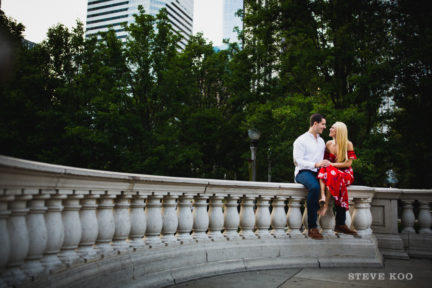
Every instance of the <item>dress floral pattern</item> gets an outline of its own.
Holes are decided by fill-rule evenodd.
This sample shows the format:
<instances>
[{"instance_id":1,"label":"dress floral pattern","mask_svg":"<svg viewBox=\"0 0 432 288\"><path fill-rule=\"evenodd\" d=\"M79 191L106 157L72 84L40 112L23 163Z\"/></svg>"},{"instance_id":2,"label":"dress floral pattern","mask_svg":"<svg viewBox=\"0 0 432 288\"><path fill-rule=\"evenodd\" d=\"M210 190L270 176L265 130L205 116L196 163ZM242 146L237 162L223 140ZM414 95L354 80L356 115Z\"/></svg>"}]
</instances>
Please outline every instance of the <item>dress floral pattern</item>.
<instances>
[{"instance_id":1,"label":"dress floral pattern","mask_svg":"<svg viewBox=\"0 0 432 288\"><path fill-rule=\"evenodd\" d=\"M354 179L353 171L352 167L338 169L330 165L331 166L321 168L319 172L317 177L323 180L328 190L335 199L335 204L344 208L349 209L348 196L347 186L351 185L353 183ZM336 161L336 156L333 154L326 151L324 157L326 159L333 163L337 162ZM348 151L348 159L357 159L356 155L354 151Z\"/></svg>"}]
</instances>

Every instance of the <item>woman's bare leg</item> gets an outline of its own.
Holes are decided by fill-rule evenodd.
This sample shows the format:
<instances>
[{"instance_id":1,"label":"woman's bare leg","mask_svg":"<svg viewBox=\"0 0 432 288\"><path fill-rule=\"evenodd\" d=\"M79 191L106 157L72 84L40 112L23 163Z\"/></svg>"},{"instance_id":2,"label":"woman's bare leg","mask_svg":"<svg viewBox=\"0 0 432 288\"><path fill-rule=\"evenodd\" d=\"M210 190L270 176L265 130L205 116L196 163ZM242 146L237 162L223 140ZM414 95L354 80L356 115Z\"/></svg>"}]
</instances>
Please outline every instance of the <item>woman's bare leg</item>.
<instances>
[{"instance_id":1,"label":"woman's bare leg","mask_svg":"<svg viewBox=\"0 0 432 288\"><path fill-rule=\"evenodd\" d=\"M322 207L325 203L326 202L325 198L326 200L326 195L325 190L326 188L323 180L320 178L319 180L321 193L321 197L319 201L319 205Z\"/></svg>"},{"instance_id":2,"label":"woman's bare leg","mask_svg":"<svg viewBox=\"0 0 432 288\"><path fill-rule=\"evenodd\" d=\"M328 208L329 202L331 195L331 194L326 188L325 190L326 194L325 198L325 202L323 206L323 207L320 208L317 213L319 214L317 215L323 216L325 215Z\"/></svg>"}]
</instances>

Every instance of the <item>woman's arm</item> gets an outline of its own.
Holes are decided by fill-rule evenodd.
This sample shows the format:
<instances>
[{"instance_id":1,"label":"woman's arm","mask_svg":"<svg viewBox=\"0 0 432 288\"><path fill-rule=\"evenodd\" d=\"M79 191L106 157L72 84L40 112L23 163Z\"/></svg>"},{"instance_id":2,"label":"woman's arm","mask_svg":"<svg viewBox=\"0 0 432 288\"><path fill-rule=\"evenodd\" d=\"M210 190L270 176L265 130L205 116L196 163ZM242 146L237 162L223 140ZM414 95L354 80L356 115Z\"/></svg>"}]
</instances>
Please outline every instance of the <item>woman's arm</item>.
<instances>
[{"instance_id":1,"label":"woman's arm","mask_svg":"<svg viewBox=\"0 0 432 288\"><path fill-rule=\"evenodd\" d=\"M352 159L349 159L343 162L340 162L332 163L330 164L336 168L347 168L351 166L352 164Z\"/></svg>"},{"instance_id":2,"label":"woman's arm","mask_svg":"<svg viewBox=\"0 0 432 288\"><path fill-rule=\"evenodd\" d=\"M336 168L346 168L351 167L353 158L348 158L347 160L343 162L338 162L330 164ZM348 151L352 151L354 150L352 142L348 141Z\"/></svg>"}]
</instances>

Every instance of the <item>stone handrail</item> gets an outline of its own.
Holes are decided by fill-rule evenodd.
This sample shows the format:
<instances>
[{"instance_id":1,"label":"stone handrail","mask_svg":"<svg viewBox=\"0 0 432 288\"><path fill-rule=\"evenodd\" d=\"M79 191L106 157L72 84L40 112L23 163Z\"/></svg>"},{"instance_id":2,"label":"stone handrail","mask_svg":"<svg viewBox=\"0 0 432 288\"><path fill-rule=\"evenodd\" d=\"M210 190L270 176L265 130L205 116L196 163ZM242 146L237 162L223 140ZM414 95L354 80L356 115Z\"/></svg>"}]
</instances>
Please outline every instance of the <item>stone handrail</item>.
<instances>
[{"instance_id":1,"label":"stone handrail","mask_svg":"<svg viewBox=\"0 0 432 288\"><path fill-rule=\"evenodd\" d=\"M432 201L432 189L405 189L383 188L374 188L375 192L371 209L373 217L372 229L374 230L374 235L378 238L380 250L385 257L407 259L410 257L423 257L432 258L432 232L431 227L432 219L430 205ZM417 220L415 215L417 213Z\"/></svg>"},{"instance_id":2,"label":"stone handrail","mask_svg":"<svg viewBox=\"0 0 432 288\"><path fill-rule=\"evenodd\" d=\"M121 173L83 169L23 160L0 155L0 286L28 285L34 287L74 287L94 284L112 287L137 285L144 287L167 285L199 277L236 271L290 267L382 265L382 258L375 235L375 214L385 212L394 208L395 195L412 195L410 199L417 199L417 194L394 189L391 193L377 188L361 186L349 186L351 207L347 214L347 223L359 232L360 238L334 233L334 216L331 208L318 222L325 237L323 241L309 240L304 232L307 212L301 207L307 193L302 185L289 183L271 183L168 177ZM424 229L430 228L430 216L424 216L427 209L423 207L421 220ZM415 190L429 202L431 190ZM403 221L409 231L412 216L408 211ZM385 209L380 211L380 201L376 206L374 200L383 200ZM394 235L394 222L391 228L387 235Z\"/></svg>"}]
</instances>

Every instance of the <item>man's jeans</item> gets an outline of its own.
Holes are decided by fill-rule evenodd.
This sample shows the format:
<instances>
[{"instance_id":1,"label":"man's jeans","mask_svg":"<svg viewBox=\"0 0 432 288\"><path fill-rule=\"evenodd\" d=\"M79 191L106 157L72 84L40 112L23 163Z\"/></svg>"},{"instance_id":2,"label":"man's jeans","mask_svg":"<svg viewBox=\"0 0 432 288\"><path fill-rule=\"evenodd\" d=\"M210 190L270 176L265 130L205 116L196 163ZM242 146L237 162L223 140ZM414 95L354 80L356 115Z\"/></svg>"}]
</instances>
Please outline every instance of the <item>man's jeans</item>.
<instances>
[{"instance_id":1,"label":"man's jeans","mask_svg":"<svg viewBox=\"0 0 432 288\"><path fill-rule=\"evenodd\" d=\"M304 185L308 191L307 199L308 225L308 229L315 228L317 227L317 212L319 208L320 188L319 182L317 178L317 173L309 170L301 170L296 177L296 182ZM346 208L336 206L336 225L344 225L346 218Z\"/></svg>"},{"instance_id":2,"label":"man's jeans","mask_svg":"<svg viewBox=\"0 0 432 288\"><path fill-rule=\"evenodd\" d=\"M308 225L308 229L315 228L317 227L317 211L319 207L318 201L320 196L320 186L317 177L317 173L309 170L301 170L296 177L296 182L304 185L308 191L307 198Z\"/></svg>"}]
</instances>

